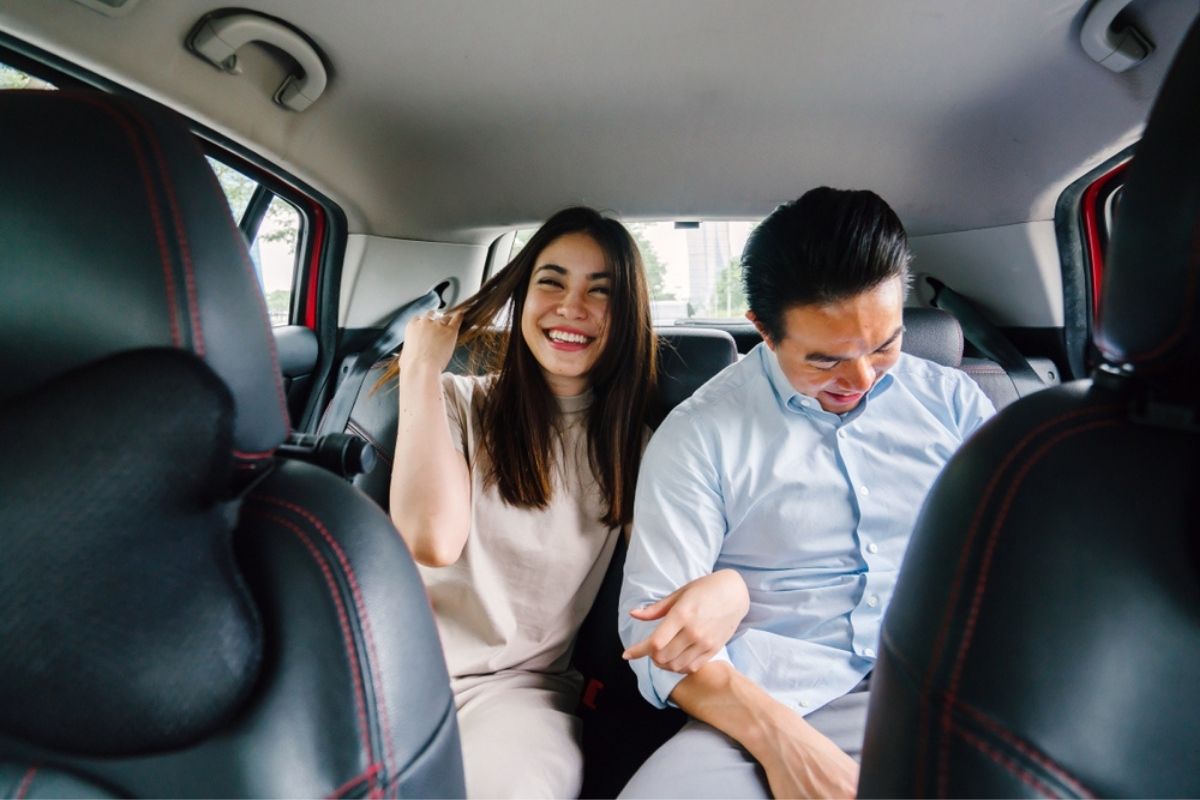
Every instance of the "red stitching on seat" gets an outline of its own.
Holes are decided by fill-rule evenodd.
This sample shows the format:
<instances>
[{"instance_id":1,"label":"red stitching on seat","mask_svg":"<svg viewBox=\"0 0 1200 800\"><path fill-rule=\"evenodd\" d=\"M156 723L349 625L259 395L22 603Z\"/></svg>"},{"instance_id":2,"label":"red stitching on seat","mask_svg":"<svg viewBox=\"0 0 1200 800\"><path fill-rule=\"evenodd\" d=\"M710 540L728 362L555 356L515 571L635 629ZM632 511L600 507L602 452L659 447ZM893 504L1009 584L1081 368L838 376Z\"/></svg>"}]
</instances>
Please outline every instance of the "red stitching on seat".
<instances>
[{"instance_id":1,"label":"red stitching on seat","mask_svg":"<svg viewBox=\"0 0 1200 800\"><path fill-rule=\"evenodd\" d=\"M368 753L372 752L370 733L367 718L364 692L360 675L361 670L349 624L349 618L331 571L317 548L304 534L301 529L289 520L274 515L260 509L249 508L248 511L290 529L308 551L322 572L331 596L335 604L354 685L356 708L362 744Z\"/></svg>"},{"instance_id":2,"label":"red stitching on seat","mask_svg":"<svg viewBox=\"0 0 1200 800\"><path fill-rule=\"evenodd\" d=\"M379 764L373 762L364 772L348 781L341 786L328 796L331 800L335 800L365 781L372 782L377 778L381 768Z\"/></svg>"},{"instance_id":3,"label":"red stitching on seat","mask_svg":"<svg viewBox=\"0 0 1200 800\"><path fill-rule=\"evenodd\" d=\"M944 731L948 731L952 723L952 709L957 702L957 693L963 669L985 592L991 564L1002 527L1013 501L1025 478L1033 467L1053 449L1064 440L1097 428L1116 426L1120 420L1113 418L1106 418L1079 424L1075 427L1058 433L1040 446L1018 472L1009 485L1004 499L988 534L980 566L979 574L946 693L941 723ZM939 760L939 785L941 794L945 794L945 772L947 767L948 743L944 740L940 749Z\"/></svg>"},{"instance_id":4,"label":"red stitching on seat","mask_svg":"<svg viewBox=\"0 0 1200 800\"><path fill-rule=\"evenodd\" d=\"M1088 798L1096 797L1094 793L1089 790L1076 778L1069 773L1060 765L993 719L984 713L961 701L956 701L957 707L994 733L1023 754L1067 784L1078 794Z\"/></svg>"},{"instance_id":5,"label":"red stitching on seat","mask_svg":"<svg viewBox=\"0 0 1200 800\"><path fill-rule=\"evenodd\" d=\"M347 578L358 614L362 622L362 627L371 667L370 671L379 710L381 727L383 731L386 751L386 759L383 766L386 772L389 765L397 768L385 698L379 679L379 673L382 667L376 653L370 622L353 569L348 559L336 540L318 518L306 509L279 497L259 495L257 499L285 508L303 517L318 530L335 554Z\"/></svg>"},{"instance_id":6,"label":"red stitching on seat","mask_svg":"<svg viewBox=\"0 0 1200 800\"><path fill-rule=\"evenodd\" d=\"M185 296L194 333L194 348L197 355L203 356L205 351L201 320L198 307L195 275L186 231L171 177L160 143L155 133L143 116L139 114L136 118L150 143L162 180L177 232L185 277Z\"/></svg>"},{"instance_id":7,"label":"red stitching on seat","mask_svg":"<svg viewBox=\"0 0 1200 800\"><path fill-rule=\"evenodd\" d=\"M246 460L261 460L273 457L276 451L272 450L253 452L246 452L235 449L231 451L236 458Z\"/></svg>"},{"instance_id":8,"label":"red stitching on seat","mask_svg":"<svg viewBox=\"0 0 1200 800\"><path fill-rule=\"evenodd\" d=\"M929 735L931 707L930 699L935 673L938 670L962 589L967 563L985 511L989 504L1001 478L1018 455L1037 437L1065 421L1089 414L1114 412L1120 407L1116 405L1077 409L1047 420L1029 432L1011 448L994 471L978 503L962 548L942 620L919 695L921 712L918 722L918 743L928 742ZM915 772L916 780L915 792L925 784L925 759L921 757L923 745L916 748L918 759Z\"/></svg>"},{"instance_id":9,"label":"red stitching on seat","mask_svg":"<svg viewBox=\"0 0 1200 800\"><path fill-rule=\"evenodd\" d=\"M959 726L955 726L954 730L967 743L986 755L997 764L1005 769L1024 783L1044 796L1056 798L1062 797L1029 772L1021 768L1021 766L993 748L981 739Z\"/></svg>"},{"instance_id":10,"label":"red stitching on seat","mask_svg":"<svg viewBox=\"0 0 1200 800\"><path fill-rule=\"evenodd\" d=\"M30 767L23 777L17 788L14 796L15 800L24 800L27 792L32 783L34 777L38 771L38 767Z\"/></svg>"},{"instance_id":11,"label":"red stitching on seat","mask_svg":"<svg viewBox=\"0 0 1200 800\"><path fill-rule=\"evenodd\" d=\"M182 337L176 311L175 283L170 264L170 257L164 228L157 200L154 195L152 178L142 150L137 141L136 131L130 122L117 113L116 109L91 97L73 94L64 96L99 109L114 119L126 134L136 158L147 196L163 268L169 321L173 345L182 349Z\"/></svg>"}]
</instances>

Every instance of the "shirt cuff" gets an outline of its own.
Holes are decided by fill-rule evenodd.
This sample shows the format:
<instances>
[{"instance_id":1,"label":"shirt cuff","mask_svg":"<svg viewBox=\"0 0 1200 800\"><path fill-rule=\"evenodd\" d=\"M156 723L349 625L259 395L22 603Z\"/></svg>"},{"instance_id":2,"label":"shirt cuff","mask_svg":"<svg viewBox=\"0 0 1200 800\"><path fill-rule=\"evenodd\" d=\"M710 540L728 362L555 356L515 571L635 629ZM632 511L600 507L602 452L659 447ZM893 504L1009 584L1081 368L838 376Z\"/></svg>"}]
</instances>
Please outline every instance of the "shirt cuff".
<instances>
[{"instance_id":1,"label":"shirt cuff","mask_svg":"<svg viewBox=\"0 0 1200 800\"><path fill-rule=\"evenodd\" d=\"M672 672L659 667L646 657L648 667L649 679L656 706L679 708L669 697L679 683L687 676L681 673ZM722 647L709 661L723 661L732 664L726 648Z\"/></svg>"}]
</instances>

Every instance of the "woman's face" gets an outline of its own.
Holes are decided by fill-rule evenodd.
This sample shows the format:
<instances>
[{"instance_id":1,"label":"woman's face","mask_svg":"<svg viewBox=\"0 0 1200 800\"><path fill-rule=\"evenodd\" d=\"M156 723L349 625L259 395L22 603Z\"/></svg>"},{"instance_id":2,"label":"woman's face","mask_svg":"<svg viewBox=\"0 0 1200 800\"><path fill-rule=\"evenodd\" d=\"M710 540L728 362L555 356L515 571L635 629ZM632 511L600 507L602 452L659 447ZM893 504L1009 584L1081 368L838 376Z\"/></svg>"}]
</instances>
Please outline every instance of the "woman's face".
<instances>
[{"instance_id":1,"label":"woman's face","mask_svg":"<svg viewBox=\"0 0 1200 800\"><path fill-rule=\"evenodd\" d=\"M590 373L606 343L609 318L609 299L612 277L602 250L592 237L584 233L570 233L553 240L537 257L531 275L520 323L524 340L538 362L553 394L566 397L581 394L590 386Z\"/></svg>"}]
</instances>

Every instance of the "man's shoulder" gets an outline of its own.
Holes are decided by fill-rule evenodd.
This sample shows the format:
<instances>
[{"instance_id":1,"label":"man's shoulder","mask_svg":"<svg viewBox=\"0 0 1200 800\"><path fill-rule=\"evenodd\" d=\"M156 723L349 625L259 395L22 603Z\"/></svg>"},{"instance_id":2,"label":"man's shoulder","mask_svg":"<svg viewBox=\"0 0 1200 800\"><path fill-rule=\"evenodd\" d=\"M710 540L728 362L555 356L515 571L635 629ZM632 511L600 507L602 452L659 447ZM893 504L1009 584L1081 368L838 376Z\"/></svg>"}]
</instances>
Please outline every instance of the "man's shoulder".
<instances>
[{"instance_id":1,"label":"man's shoulder","mask_svg":"<svg viewBox=\"0 0 1200 800\"><path fill-rule=\"evenodd\" d=\"M918 385L923 382L931 382L954 384L973 384L971 378L960 369L942 364L923 358L906 353L902 353L899 359L890 372L903 382Z\"/></svg>"},{"instance_id":2,"label":"man's shoulder","mask_svg":"<svg viewBox=\"0 0 1200 800\"><path fill-rule=\"evenodd\" d=\"M941 415L945 413L956 419L965 414L969 416L977 412L985 417L994 412L991 402L976 382L963 370L904 353L891 372L904 390L900 396L911 397L928 409Z\"/></svg>"},{"instance_id":3,"label":"man's shoulder","mask_svg":"<svg viewBox=\"0 0 1200 800\"><path fill-rule=\"evenodd\" d=\"M723 419L730 409L743 407L748 398L756 396L763 391L770 391L762 369L760 354L755 350L723 369L677 406L668 417L677 415L700 420L709 418Z\"/></svg>"}]
</instances>

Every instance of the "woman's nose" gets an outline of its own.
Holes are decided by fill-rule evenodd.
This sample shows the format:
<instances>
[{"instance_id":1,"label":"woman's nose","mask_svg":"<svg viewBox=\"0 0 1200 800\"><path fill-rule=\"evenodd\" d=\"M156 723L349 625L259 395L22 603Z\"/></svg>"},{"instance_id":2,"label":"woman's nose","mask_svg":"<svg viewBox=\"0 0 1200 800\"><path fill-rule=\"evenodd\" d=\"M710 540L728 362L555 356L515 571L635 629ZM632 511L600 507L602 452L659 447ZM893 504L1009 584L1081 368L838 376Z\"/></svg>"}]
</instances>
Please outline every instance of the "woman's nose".
<instances>
[{"instance_id":1,"label":"woman's nose","mask_svg":"<svg viewBox=\"0 0 1200 800\"><path fill-rule=\"evenodd\" d=\"M586 316L586 309L581 299L573 293L564 298L562 302L558 305L557 313L564 318L580 319Z\"/></svg>"}]
</instances>

